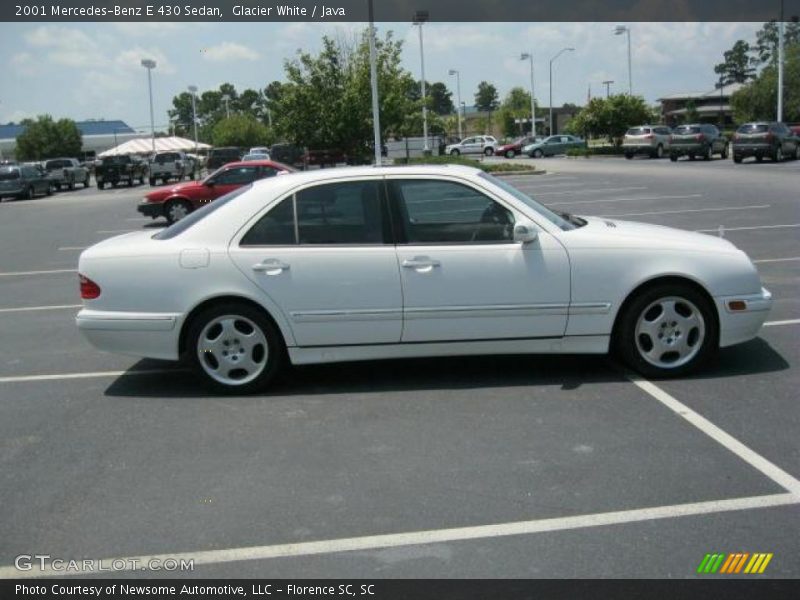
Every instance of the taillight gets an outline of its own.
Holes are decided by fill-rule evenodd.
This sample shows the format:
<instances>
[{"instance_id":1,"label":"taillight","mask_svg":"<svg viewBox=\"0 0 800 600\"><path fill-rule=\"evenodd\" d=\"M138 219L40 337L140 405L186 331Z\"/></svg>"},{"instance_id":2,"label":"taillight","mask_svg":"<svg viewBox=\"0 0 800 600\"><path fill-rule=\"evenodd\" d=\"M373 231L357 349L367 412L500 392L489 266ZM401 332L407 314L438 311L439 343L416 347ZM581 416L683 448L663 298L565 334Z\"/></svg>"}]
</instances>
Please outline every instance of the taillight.
<instances>
[{"instance_id":1,"label":"taillight","mask_svg":"<svg viewBox=\"0 0 800 600\"><path fill-rule=\"evenodd\" d=\"M775 137L772 132L768 132L765 136L765 140L769 142L771 142L774 138Z\"/></svg>"},{"instance_id":2,"label":"taillight","mask_svg":"<svg viewBox=\"0 0 800 600\"><path fill-rule=\"evenodd\" d=\"M702 141L705 139L704 134L699 134L695 136L697 141Z\"/></svg>"},{"instance_id":3,"label":"taillight","mask_svg":"<svg viewBox=\"0 0 800 600\"><path fill-rule=\"evenodd\" d=\"M653 139L655 138L654 134L649 134L645 136L645 139Z\"/></svg>"},{"instance_id":4,"label":"taillight","mask_svg":"<svg viewBox=\"0 0 800 600\"><path fill-rule=\"evenodd\" d=\"M98 298L101 293L101 288L93 281L81 274L79 274L80 290L81 298L85 300L94 299Z\"/></svg>"}]
</instances>

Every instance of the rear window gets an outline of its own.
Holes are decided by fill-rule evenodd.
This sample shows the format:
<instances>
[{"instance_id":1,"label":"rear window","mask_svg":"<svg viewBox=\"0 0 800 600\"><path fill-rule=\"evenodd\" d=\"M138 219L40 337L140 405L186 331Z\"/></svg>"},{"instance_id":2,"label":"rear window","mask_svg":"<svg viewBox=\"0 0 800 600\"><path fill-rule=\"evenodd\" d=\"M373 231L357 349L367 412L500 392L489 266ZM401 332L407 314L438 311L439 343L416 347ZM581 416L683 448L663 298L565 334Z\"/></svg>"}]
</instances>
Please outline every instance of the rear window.
<instances>
[{"instance_id":1,"label":"rear window","mask_svg":"<svg viewBox=\"0 0 800 600\"><path fill-rule=\"evenodd\" d=\"M175 153L169 153L165 154L160 154L155 156L155 162L159 164L163 164L168 162L172 162L176 161L180 159L180 155Z\"/></svg>"},{"instance_id":2,"label":"rear window","mask_svg":"<svg viewBox=\"0 0 800 600\"><path fill-rule=\"evenodd\" d=\"M651 133L651 128L645 127L635 127L631 128L627 131L627 135L634 136L642 135L646 135Z\"/></svg>"},{"instance_id":3,"label":"rear window","mask_svg":"<svg viewBox=\"0 0 800 600\"><path fill-rule=\"evenodd\" d=\"M252 188L252 184L237 189L192 212L187 216L168 227L155 234L152 239L161 240L166 240L174 238L184 232L209 215L234 199L246 191Z\"/></svg>"},{"instance_id":4,"label":"rear window","mask_svg":"<svg viewBox=\"0 0 800 600\"><path fill-rule=\"evenodd\" d=\"M14 168L0 168L0 181L16 180L20 178L20 173L18 169Z\"/></svg>"},{"instance_id":5,"label":"rear window","mask_svg":"<svg viewBox=\"0 0 800 600\"><path fill-rule=\"evenodd\" d=\"M684 134L695 134L703 132L700 126L689 126L683 125L685 126L678 126L673 132L679 135Z\"/></svg>"},{"instance_id":6,"label":"rear window","mask_svg":"<svg viewBox=\"0 0 800 600\"><path fill-rule=\"evenodd\" d=\"M768 131L769 127L767 124L745 124L740 127L737 131L737 133L749 134L754 133L764 133Z\"/></svg>"}]
</instances>

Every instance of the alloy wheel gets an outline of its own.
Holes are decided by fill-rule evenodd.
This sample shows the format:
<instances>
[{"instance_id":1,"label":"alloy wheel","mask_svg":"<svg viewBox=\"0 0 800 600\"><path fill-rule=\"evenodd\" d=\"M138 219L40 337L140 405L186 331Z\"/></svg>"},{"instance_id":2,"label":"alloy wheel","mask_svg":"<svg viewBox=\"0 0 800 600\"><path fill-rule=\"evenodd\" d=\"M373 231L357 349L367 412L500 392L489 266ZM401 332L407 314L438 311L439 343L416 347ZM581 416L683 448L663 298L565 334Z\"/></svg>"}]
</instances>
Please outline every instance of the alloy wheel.
<instances>
[{"instance_id":1,"label":"alloy wheel","mask_svg":"<svg viewBox=\"0 0 800 600\"><path fill-rule=\"evenodd\" d=\"M636 348L642 358L652 365L662 369L673 369L689 363L701 350L706 333L706 325L701 311L689 300L675 296L671 296L658 299L647 306L638 317L635 330Z\"/></svg>"},{"instance_id":2,"label":"alloy wheel","mask_svg":"<svg viewBox=\"0 0 800 600\"><path fill-rule=\"evenodd\" d=\"M255 380L264 370L268 364L269 353L266 335L256 323L247 317L232 314L217 317L209 321L202 330L197 340L197 354L200 365L206 374L217 382L227 386L240 386Z\"/></svg>"}]
</instances>

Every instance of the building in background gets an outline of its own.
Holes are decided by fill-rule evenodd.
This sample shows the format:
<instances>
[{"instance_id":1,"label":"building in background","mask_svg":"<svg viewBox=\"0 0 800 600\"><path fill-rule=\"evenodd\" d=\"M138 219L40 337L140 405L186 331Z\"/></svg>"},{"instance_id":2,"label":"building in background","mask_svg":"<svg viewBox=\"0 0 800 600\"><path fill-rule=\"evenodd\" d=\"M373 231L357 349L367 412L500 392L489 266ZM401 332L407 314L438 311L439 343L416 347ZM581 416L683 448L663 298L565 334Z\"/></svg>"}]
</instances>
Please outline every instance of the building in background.
<instances>
[{"instance_id":1,"label":"building in background","mask_svg":"<svg viewBox=\"0 0 800 600\"><path fill-rule=\"evenodd\" d=\"M673 94L658 99L661 105L662 120L669 126L673 127L686 122L692 111L696 111L697 121L728 127L733 124L733 115L730 100L733 93L741 89L746 84L734 83L706 92L694 92Z\"/></svg>"}]
</instances>

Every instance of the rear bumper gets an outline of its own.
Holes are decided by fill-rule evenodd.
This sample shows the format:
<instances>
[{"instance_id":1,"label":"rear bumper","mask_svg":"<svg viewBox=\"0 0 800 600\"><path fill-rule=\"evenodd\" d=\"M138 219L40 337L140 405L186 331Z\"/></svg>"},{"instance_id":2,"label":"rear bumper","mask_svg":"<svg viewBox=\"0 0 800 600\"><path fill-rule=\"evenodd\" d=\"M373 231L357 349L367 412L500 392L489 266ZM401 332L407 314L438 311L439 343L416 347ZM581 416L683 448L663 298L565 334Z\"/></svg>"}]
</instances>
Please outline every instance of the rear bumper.
<instances>
[{"instance_id":1,"label":"rear bumper","mask_svg":"<svg viewBox=\"0 0 800 600\"><path fill-rule=\"evenodd\" d=\"M646 144L640 145L623 145L623 152L627 154L651 154L656 152L657 146Z\"/></svg>"},{"instance_id":2,"label":"rear bumper","mask_svg":"<svg viewBox=\"0 0 800 600\"><path fill-rule=\"evenodd\" d=\"M677 144L673 143L670 147L670 153L680 155L684 155L690 153L698 154L705 151L707 146L701 143L681 144Z\"/></svg>"},{"instance_id":3,"label":"rear bumper","mask_svg":"<svg viewBox=\"0 0 800 600\"><path fill-rule=\"evenodd\" d=\"M171 313L141 313L91 310L85 308L76 315L76 323L79 330L90 343L98 349L108 352L144 357L171 360L178 360L178 340L182 315Z\"/></svg>"},{"instance_id":4,"label":"rear bumper","mask_svg":"<svg viewBox=\"0 0 800 600\"><path fill-rule=\"evenodd\" d=\"M0 198L5 197L14 197L24 194L25 190L22 186L17 188L0 188Z\"/></svg>"},{"instance_id":5,"label":"rear bumper","mask_svg":"<svg viewBox=\"0 0 800 600\"><path fill-rule=\"evenodd\" d=\"M773 304L772 294L766 289L762 288L761 293L755 294L721 297L715 298L720 319L720 347L725 347L744 342L756 337L768 316ZM744 302L745 310L732 310L729 304L734 301Z\"/></svg>"},{"instance_id":6,"label":"rear bumper","mask_svg":"<svg viewBox=\"0 0 800 600\"><path fill-rule=\"evenodd\" d=\"M140 202L137 206L137 211L146 216L154 218L161 216L163 216L163 204L159 203L154 203L143 201L145 202Z\"/></svg>"},{"instance_id":7,"label":"rear bumper","mask_svg":"<svg viewBox=\"0 0 800 600\"><path fill-rule=\"evenodd\" d=\"M774 147L772 145L764 144L734 144L732 148L734 155L743 157L750 156L768 156L774 151Z\"/></svg>"}]
</instances>

